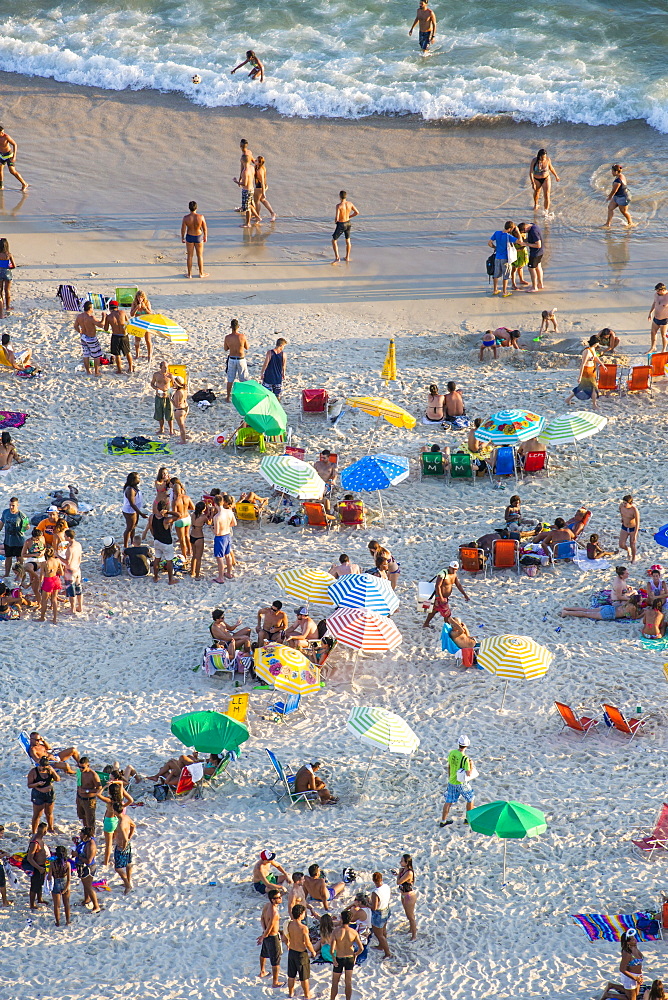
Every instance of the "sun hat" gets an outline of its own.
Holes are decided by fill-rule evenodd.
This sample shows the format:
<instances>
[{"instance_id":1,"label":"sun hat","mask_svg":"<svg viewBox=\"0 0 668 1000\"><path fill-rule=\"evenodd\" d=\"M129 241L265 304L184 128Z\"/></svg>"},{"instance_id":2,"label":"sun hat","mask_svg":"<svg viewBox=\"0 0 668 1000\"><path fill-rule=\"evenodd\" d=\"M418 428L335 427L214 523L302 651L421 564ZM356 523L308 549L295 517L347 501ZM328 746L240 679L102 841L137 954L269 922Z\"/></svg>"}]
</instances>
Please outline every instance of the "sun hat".
<instances>
[{"instance_id":1,"label":"sun hat","mask_svg":"<svg viewBox=\"0 0 668 1000\"><path fill-rule=\"evenodd\" d=\"M173 380L177 385L181 386L185 386L185 381L182 376L175 375L174 377L173 375Z\"/></svg>"},{"instance_id":2,"label":"sun hat","mask_svg":"<svg viewBox=\"0 0 668 1000\"><path fill-rule=\"evenodd\" d=\"M273 860L277 855L273 852L266 849L260 852L260 860L265 862Z\"/></svg>"},{"instance_id":3,"label":"sun hat","mask_svg":"<svg viewBox=\"0 0 668 1000\"><path fill-rule=\"evenodd\" d=\"M104 536L102 539L102 543L105 547L109 547L114 544L114 540L113 536Z\"/></svg>"},{"instance_id":4,"label":"sun hat","mask_svg":"<svg viewBox=\"0 0 668 1000\"><path fill-rule=\"evenodd\" d=\"M470 747L470 740L468 736L462 733L459 738L459 746L464 747Z\"/></svg>"}]
</instances>

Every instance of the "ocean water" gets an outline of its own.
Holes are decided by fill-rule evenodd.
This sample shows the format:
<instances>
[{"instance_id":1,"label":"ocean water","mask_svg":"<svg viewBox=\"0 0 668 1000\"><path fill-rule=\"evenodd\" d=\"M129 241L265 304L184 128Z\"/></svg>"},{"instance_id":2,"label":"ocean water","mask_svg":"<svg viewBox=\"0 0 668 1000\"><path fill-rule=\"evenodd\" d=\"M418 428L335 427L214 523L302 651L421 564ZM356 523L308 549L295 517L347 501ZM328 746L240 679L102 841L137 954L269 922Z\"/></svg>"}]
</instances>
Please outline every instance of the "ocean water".
<instances>
[{"instance_id":1,"label":"ocean water","mask_svg":"<svg viewBox=\"0 0 668 1000\"><path fill-rule=\"evenodd\" d=\"M415 35L406 37L418 3L392 0L261 0L245 5L232 0L124 0L123 8L103 0L67 0L55 6L34 0L22 0L10 6L0 27L0 69L115 90L147 88L184 93L191 101L208 106L252 105L272 108L291 116L360 117L376 113L415 114L432 119L503 115L540 124L562 121L595 125L642 119L661 132L668 133L668 0L541 0L436 0L432 5L439 20L437 41L431 55L422 59ZM231 77L229 70L244 58L246 48L254 48L267 67L264 84L250 82L243 70ZM203 79L198 87L190 81L195 73Z\"/></svg>"}]
</instances>

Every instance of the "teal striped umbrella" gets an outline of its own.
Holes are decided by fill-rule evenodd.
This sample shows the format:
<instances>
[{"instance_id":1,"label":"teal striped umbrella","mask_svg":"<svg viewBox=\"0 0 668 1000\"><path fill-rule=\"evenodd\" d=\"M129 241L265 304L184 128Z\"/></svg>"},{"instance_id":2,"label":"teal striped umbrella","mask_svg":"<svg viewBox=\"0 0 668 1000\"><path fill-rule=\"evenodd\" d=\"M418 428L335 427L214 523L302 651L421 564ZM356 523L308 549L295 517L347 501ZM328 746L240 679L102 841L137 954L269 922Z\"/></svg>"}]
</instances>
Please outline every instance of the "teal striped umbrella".
<instances>
[{"instance_id":1,"label":"teal striped umbrella","mask_svg":"<svg viewBox=\"0 0 668 1000\"><path fill-rule=\"evenodd\" d=\"M597 413L585 411L574 411L559 416L550 421L538 436L544 441L551 444L573 444L581 476L583 476L577 442L592 436L600 431L607 423L607 418Z\"/></svg>"},{"instance_id":2,"label":"teal striped umbrella","mask_svg":"<svg viewBox=\"0 0 668 1000\"><path fill-rule=\"evenodd\" d=\"M518 410L499 411L487 418L475 432L476 438L500 446L515 446L534 437L539 436L545 424L545 418L530 411Z\"/></svg>"},{"instance_id":3,"label":"teal striped umbrella","mask_svg":"<svg viewBox=\"0 0 668 1000\"><path fill-rule=\"evenodd\" d=\"M398 754L412 755L420 744L420 739L400 716L384 708L359 706L351 708L346 725L348 730L360 740L373 748L375 754L378 750ZM371 763L371 757L364 776L362 787L365 783Z\"/></svg>"},{"instance_id":4,"label":"teal striped umbrella","mask_svg":"<svg viewBox=\"0 0 668 1000\"><path fill-rule=\"evenodd\" d=\"M133 317L127 328L128 335L143 336L146 331L152 334L166 338L172 343L183 344L188 343L188 334L180 325L162 314L149 314Z\"/></svg>"},{"instance_id":5,"label":"teal striped umbrella","mask_svg":"<svg viewBox=\"0 0 668 1000\"><path fill-rule=\"evenodd\" d=\"M268 455L261 460L259 471L262 476L274 489L292 496L301 500L318 500L322 498L325 488L325 484L313 467L300 460L288 455Z\"/></svg>"}]
</instances>

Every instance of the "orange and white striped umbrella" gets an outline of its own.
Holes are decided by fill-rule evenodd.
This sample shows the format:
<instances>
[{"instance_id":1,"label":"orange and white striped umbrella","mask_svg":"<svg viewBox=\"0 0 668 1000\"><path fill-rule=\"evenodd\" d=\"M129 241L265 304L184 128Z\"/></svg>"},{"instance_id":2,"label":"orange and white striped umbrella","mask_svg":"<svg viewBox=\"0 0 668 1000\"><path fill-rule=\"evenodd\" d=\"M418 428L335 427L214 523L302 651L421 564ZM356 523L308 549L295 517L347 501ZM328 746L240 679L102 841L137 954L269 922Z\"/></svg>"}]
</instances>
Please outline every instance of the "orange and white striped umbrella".
<instances>
[{"instance_id":1,"label":"orange and white striped umbrella","mask_svg":"<svg viewBox=\"0 0 668 1000\"><path fill-rule=\"evenodd\" d=\"M335 611L327 619L327 628L337 640L343 644L358 650L383 652L396 649L402 641L402 636L395 624L386 617L364 608L343 608Z\"/></svg>"}]
</instances>

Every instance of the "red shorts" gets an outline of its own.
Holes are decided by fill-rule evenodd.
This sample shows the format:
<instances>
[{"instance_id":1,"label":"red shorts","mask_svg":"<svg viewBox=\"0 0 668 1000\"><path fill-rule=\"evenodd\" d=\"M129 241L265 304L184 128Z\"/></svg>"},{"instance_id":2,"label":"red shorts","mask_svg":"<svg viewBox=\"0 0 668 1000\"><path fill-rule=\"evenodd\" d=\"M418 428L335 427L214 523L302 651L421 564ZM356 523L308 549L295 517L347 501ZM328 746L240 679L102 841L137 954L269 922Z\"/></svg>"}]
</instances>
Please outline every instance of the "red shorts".
<instances>
[{"instance_id":1,"label":"red shorts","mask_svg":"<svg viewBox=\"0 0 668 1000\"><path fill-rule=\"evenodd\" d=\"M434 612L440 613L444 619L451 617L452 612L449 604L447 600L444 601L436 600L434 604Z\"/></svg>"}]
</instances>

